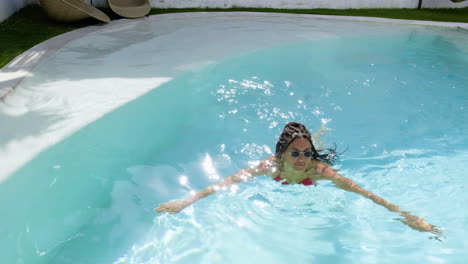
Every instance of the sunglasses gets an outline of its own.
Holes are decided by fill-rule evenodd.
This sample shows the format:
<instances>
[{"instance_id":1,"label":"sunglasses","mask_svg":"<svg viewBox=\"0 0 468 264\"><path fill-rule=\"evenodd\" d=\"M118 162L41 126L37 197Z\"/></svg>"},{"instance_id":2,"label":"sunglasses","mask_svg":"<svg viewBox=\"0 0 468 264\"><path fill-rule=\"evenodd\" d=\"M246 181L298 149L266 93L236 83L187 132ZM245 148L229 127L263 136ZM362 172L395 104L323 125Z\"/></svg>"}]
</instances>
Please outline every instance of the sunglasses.
<instances>
[{"instance_id":1,"label":"sunglasses","mask_svg":"<svg viewBox=\"0 0 468 264\"><path fill-rule=\"evenodd\" d=\"M293 152L288 152L291 156L291 157L295 158L299 157L301 153L306 157L309 158L313 156L313 152L311 151L302 152L298 151L291 151Z\"/></svg>"}]
</instances>

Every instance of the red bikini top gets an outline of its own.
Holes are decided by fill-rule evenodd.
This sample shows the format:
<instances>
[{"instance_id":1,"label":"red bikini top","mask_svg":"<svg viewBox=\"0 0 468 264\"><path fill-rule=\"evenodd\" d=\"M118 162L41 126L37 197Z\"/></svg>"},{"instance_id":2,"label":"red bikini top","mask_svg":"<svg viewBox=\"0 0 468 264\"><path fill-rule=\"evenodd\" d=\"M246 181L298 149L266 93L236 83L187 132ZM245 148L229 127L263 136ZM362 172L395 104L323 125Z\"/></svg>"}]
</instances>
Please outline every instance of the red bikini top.
<instances>
[{"instance_id":1,"label":"red bikini top","mask_svg":"<svg viewBox=\"0 0 468 264\"><path fill-rule=\"evenodd\" d=\"M313 185L317 185L315 181L311 178L310 177L306 178L297 184L302 184L306 186ZM278 176L273 179L278 182L284 180L282 183L284 185L288 185L289 183L285 180L284 179L279 176Z\"/></svg>"}]
</instances>

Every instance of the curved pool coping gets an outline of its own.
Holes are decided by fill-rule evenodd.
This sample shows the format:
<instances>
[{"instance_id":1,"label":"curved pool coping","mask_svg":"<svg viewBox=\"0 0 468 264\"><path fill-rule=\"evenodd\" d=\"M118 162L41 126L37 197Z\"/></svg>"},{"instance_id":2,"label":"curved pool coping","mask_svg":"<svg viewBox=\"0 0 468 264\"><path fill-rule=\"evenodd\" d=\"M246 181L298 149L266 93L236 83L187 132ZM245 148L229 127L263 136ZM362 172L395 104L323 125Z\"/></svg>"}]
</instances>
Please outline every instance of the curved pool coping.
<instances>
[{"instance_id":1,"label":"curved pool coping","mask_svg":"<svg viewBox=\"0 0 468 264\"><path fill-rule=\"evenodd\" d=\"M78 39L92 33L118 26L126 23L140 20L152 20L162 16L171 16L179 18L189 17L204 15L210 15L237 16L240 14L247 16L274 16L299 17L321 19L383 23L407 25L432 26L440 27L459 28L464 30L468 30L468 23L442 22L382 18L368 17L344 16L321 15L303 14L277 13L252 12L192 12L188 13L176 13L157 15L136 19L126 19L114 20L107 24L102 24L90 26L74 30L49 39L31 48L18 56L6 65L0 69L0 100L13 90L43 59L60 49L72 40Z\"/></svg>"}]
</instances>

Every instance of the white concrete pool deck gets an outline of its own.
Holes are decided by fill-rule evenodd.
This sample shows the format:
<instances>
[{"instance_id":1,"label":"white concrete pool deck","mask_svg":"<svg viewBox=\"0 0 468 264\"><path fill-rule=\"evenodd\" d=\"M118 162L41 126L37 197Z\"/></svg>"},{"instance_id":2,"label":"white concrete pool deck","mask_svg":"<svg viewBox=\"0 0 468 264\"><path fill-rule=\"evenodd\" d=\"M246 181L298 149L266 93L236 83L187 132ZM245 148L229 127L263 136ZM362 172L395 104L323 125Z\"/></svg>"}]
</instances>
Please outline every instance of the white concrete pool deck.
<instances>
[{"instance_id":1,"label":"white concrete pool deck","mask_svg":"<svg viewBox=\"0 0 468 264\"><path fill-rule=\"evenodd\" d=\"M17 57L9 63L0 69L0 99L4 97L16 87L20 82L26 76L39 64L41 60L57 51L69 42L91 33L125 24L136 20L121 19L112 21L108 24L96 25L83 28L68 32L43 42L35 46ZM227 13L223 12L222 15L227 17L241 14L247 17L254 16L280 16L303 17L308 18L338 20L383 23L407 25L434 26L439 27L460 28L468 31L468 23L439 22L380 18L366 17L319 15L298 14L251 12L233 12ZM195 13L197 16L205 14L208 15L218 14L215 12L198 12L194 13L182 13L158 15L137 19L138 20L152 20L161 16L192 17Z\"/></svg>"},{"instance_id":2,"label":"white concrete pool deck","mask_svg":"<svg viewBox=\"0 0 468 264\"><path fill-rule=\"evenodd\" d=\"M2 166L0 173L0 183L39 153L108 113L171 80L181 73L197 69L224 59L270 45L270 41L283 45L294 39L313 40L320 38L337 37L326 32L322 25L331 24L329 20L343 21L374 22L378 25L376 30L386 30L388 24L410 25L417 29L427 26L432 30L440 31L438 27L458 28L468 31L468 23L455 23L403 20L376 18L274 13L236 12L227 13L205 12L168 14L147 17L133 20L124 19L101 25L86 27L57 36L37 45L16 58L0 70L0 159ZM69 65L80 65L78 59L82 57L92 60L102 52L119 53L118 50L131 44L139 43L144 37L162 39L148 49L145 54L135 55L140 50L138 45L131 46L132 55L111 57L103 65L99 58L90 63L85 63L82 71ZM346 27L346 35L359 36L360 32L352 24ZM46 75L38 84L30 80L38 73ZM205 33L199 25L208 25L217 27ZM264 33L273 27L282 28L281 33ZM140 74L145 64L153 64L145 74ZM238 33L238 26L247 28L247 33ZM237 33L228 32L224 26L233 27ZM458 44L459 48L466 49L464 39ZM49 77L57 75L57 71L61 71L59 79ZM192 18L203 22L190 24ZM107 46L108 40L116 42ZM85 41L92 37L92 44ZM54 61L51 69L49 59ZM215 21L220 21L220 29ZM135 35L144 36L141 40ZM141 23L143 27L134 27ZM67 56L60 56L65 51ZM69 75L78 72L77 76ZM148 52L155 56L147 56Z\"/></svg>"}]
</instances>

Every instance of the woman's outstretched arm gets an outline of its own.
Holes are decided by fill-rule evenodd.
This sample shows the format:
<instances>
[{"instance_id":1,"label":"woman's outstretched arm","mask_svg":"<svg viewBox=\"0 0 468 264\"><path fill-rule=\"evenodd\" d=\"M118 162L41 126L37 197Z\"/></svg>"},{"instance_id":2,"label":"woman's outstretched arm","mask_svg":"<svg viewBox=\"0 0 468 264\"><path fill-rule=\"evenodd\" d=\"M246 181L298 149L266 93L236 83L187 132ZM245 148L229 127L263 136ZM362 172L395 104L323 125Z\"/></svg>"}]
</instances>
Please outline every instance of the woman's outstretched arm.
<instances>
[{"instance_id":1,"label":"woman's outstretched arm","mask_svg":"<svg viewBox=\"0 0 468 264\"><path fill-rule=\"evenodd\" d=\"M328 131L332 129L328 128L327 128L325 123L322 123L319 129L311 136L314 143L314 145L316 148L317 149L325 149L325 145L322 139L320 138Z\"/></svg>"},{"instance_id":2,"label":"woman's outstretched arm","mask_svg":"<svg viewBox=\"0 0 468 264\"><path fill-rule=\"evenodd\" d=\"M324 164L320 163L317 167L317 172L321 173L322 179L331 180L337 187L341 189L359 194L366 198L370 199L375 203L380 205L393 212L399 213L404 218L397 219L411 228L418 231L427 232L431 232L435 234L442 235L442 230L438 227L427 223L424 219L417 216L412 215L408 212L400 210L399 206L395 205L376 195L366 190L355 183L352 180L342 176L335 171Z\"/></svg>"},{"instance_id":3,"label":"woman's outstretched arm","mask_svg":"<svg viewBox=\"0 0 468 264\"><path fill-rule=\"evenodd\" d=\"M209 186L194 195L189 197L184 200L172 201L165 203L159 205L159 207L155 208L155 212L162 213L167 212L173 214L180 212L180 211L199 200L212 194L220 190L224 190L234 184L249 180L254 177L262 175L270 176L275 173L276 165L275 158L271 157L261 162L256 166L252 168L246 168L239 171L229 176L217 183Z\"/></svg>"}]
</instances>

